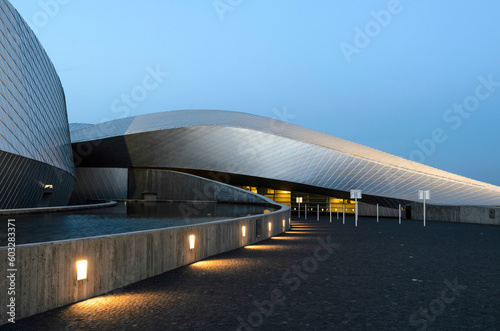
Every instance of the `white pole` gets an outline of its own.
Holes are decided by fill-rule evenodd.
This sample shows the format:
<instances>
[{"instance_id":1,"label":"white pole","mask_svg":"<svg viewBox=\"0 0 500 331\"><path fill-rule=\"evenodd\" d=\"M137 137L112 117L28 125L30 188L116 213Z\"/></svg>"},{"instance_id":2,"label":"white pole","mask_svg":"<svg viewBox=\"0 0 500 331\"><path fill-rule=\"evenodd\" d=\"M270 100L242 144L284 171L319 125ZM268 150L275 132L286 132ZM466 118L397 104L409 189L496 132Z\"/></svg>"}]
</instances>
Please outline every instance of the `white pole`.
<instances>
[{"instance_id":1,"label":"white pole","mask_svg":"<svg viewBox=\"0 0 500 331\"><path fill-rule=\"evenodd\" d=\"M331 203L329 204L330 216L329 214L330 218L330 224L332 221L332 216Z\"/></svg>"},{"instance_id":2,"label":"white pole","mask_svg":"<svg viewBox=\"0 0 500 331\"><path fill-rule=\"evenodd\" d=\"M377 224L379 221L379 204L377 204L377 210L376 208L377 214Z\"/></svg>"},{"instance_id":3,"label":"white pole","mask_svg":"<svg viewBox=\"0 0 500 331\"><path fill-rule=\"evenodd\" d=\"M423 202L423 224L424 228L426 225L426 210L425 201L426 201L425 197L425 193L424 191Z\"/></svg>"},{"instance_id":4,"label":"white pole","mask_svg":"<svg viewBox=\"0 0 500 331\"><path fill-rule=\"evenodd\" d=\"M339 205L337 202L337 221L339 218Z\"/></svg>"},{"instance_id":5,"label":"white pole","mask_svg":"<svg viewBox=\"0 0 500 331\"><path fill-rule=\"evenodd\" d=\"M355 200L355 226L357 227L358 216L357 199L357 195L356 193Z\"/></svg>"},{"instance_id":6,"label":"white pole","mask_svg":"<svg viewBox=\"0 0 500 331\"><path fill-rule=\"evenodd\" d=\"M399 224L401 224L401 204L399 204Z\"/></svg>"},{"instance_id":7,"label":"white pole","mask_svg":"<svg viewBox=\"0 0 500 331\"><path fill-rule=\"evenodd\" d=\"M345 205L343 202L343 224L345 224Z\"/></svg>"},{"instance_id":8,"label":"white pole","mask_svg":"<svg viewBox=\"0 0 500 331\"><path fill-rule=\"evenodd\" d=\"M298 204L298 218L300 218L300 201Z\"/></svg>"},{"instance_id":9,"label":"white pole","mask_svg":"<svg viewBox=\"0 0 500 331\"><path fill-rule=\"evenodd\" d=\"M317 204L317 221L319 221L319 204Z\"/></svg>"},{"instance_id":10,"label":"white pole","mask_svg":"<svg viewBox=\"0 0 500 331\"><path fill-rule=\"evenodd\" d=\"M305 204L305 220L307 220L307 204Z\"/></svg>"}]
</instances>

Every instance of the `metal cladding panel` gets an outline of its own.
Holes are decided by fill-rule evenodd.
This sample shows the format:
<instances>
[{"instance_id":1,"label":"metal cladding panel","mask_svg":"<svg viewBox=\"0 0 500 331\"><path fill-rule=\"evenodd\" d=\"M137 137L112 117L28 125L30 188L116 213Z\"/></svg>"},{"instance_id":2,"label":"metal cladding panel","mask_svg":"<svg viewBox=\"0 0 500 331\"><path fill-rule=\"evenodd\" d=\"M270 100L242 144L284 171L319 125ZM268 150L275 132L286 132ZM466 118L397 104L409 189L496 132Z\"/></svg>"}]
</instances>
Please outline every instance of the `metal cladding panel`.
<instances>
[{"instance_id":1,"label":"metal cladding panel","mask_svg":"<svg viewBox=\"0 0 500 331\"><path fill-rule=\"evenodd\" d=\"M73 204L87 204L91 200L99 200L116 199L123 200L127 198L127 190L128 170L124 168L84 168L80 167L76 169L77 181L71 196L70 203Z\"/></svg>"},{"instance_id":2,"label":"metal cladding panel","mask_svg":"<svg viewBox=\"0 0 500 331\"><path fill-rule=\"evenodd\" d=\"M10 209L25 208L67 205L75 182L75 178L66 172L57 168L44 163L10 153L0 151L0 209ZM55 188L43 198L45 184L51 184ZM42 201L45 205L39 205Z\"/></svg>"},{"instance_id":3,"label":"metal cladding panel","mask_svg":"<svg viewBox=\"0 0 500 331\"><path fill-rule=\"evenodd\" d=\"M0 140L0 150L15 154L51 165L74 175L74 168L71 152L69 130L66 109L64 92L58 76L50 60L32 31L8 1L0 1L0 79L1 83L0 96L1 117Z\"/></svg>"},{"instance_id":4,"label":"metal cladding panel","mask_svg":"<svg viewBox=\"0 0 500 331\"><path fill-rule=\"evenodd\" d=\"M82 166L108 167L118 163L122 166L164 168L211 171L306 185L338 192L346 192L354 188L363 190L364 197L371 202L390 201L392 206L395 201L405 202L418 200L417 191L421 189L433 190L432 204L463 205L500 205L500 188L419 164L329 135L276 120L249 114L223 111L203 110L188 110L144 115L117 120L72 131L74 155L83 159ZM89 155L84 157L78 154L79 145L99 140ZM116 144L117 139L122 141L119 149Z\"/></svg>"},{"instance_id":5,"label":"metal cladding panel","mask_svg":"<svg viewBox=\"0 0 500 331\"><path fill-rule=\"evenodd\" d=\"M19 183L16 187L12 186L9 190L4 189L0 198L3 208L14 208L14 206L33 207L38 205L40 197L41 183L54 185L53 196L50 200L51 205L66 204L72 190L67 188L74 184L74 166L72 158L71 147L64 92L58 76L50 60L32 31L8 1L0 0L0 152L19 156L16 168L14 164L0 165L0 171L11 176L3 179L11 183ZM53 173L58 174L62 171L68 175L58 175L53 179L46 167L54 167ZM29 163L29 170L21 168ZM65 178L65 182L60 182L59 178ZM31 182L23 180L29 177ZM28 172L37 170L41 173ZM29 191L34 195L27 195ZM68 195L62 198L61 194Z\"/></svg>"}]
</instances>

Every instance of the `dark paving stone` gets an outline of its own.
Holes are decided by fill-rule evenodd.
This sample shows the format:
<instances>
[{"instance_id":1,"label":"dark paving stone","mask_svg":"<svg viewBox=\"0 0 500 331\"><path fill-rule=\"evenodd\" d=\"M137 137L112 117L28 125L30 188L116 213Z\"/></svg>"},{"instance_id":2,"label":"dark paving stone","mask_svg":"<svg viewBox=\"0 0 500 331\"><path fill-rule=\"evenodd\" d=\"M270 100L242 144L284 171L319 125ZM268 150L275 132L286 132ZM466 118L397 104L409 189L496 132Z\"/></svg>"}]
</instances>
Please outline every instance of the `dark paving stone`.
<instances>
[{"instance_id":1,"label":"dark paving stone","mask_svg":"<svg viewBox=\"0 0 500 331\"><path fill-rule=\"evenodd\" d=\"M346 225L335 219L333 223L324 218L320 221L292 221L293 229L280 236L250 247L235 250L131 285L102 296L33 316L3 327L7 330L204 330L287 330L424 330L495 330L500 327L500 227L479 225L429 222L424 229L421 222L405 221L399 226L397 220L385 219L378 223L372 218L361 218L358 227L354 227L352 218L347 219ZM319 241L328 242L329 237L333 244L326 250Z\"/></svg>"}]
</instances>

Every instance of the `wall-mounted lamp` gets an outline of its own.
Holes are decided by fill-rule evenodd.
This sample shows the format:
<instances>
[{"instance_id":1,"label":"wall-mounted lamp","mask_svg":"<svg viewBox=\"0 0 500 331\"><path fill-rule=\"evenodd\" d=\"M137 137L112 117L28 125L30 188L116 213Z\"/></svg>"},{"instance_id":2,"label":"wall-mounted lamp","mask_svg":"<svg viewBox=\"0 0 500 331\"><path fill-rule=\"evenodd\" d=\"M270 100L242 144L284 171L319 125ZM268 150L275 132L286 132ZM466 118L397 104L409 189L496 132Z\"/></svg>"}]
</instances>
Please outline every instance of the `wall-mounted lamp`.
<instances>
[{"instance_id":1,"label":"wall-mounted lamp","mask_svg":"<svg viewBox=\"0 0 500 331\"><path fill-rule=\"evenodd\" d=\"M76 262L77 274L77 281L87 279L87 268L88 264L87 260L80 260Z\"/></svg>"},{"instance_id":2,"label":"wall-mounted lamp","mask_svg":"<svg viewBox=\"0 0 500 331\"><path fill-rule=\"evenodd\" d=\"M270 221L268 224L269 233L270 232L272 228L272 224Z\"/></svg>"},{"instance_id":3,"label":"wall-mounted lamp","mask_svg":"<svg viewBox=\"0 0 500 331\"><path fill-rule=\"evenodd\" d=\"M245 237L246 235L246 227L244 226L242 226L242 236Z\"/></svg>"},{"instance_id":4,"label":"wall-mounted lamp","mask_svg":"<svg viewBox=\"0 0 500 331\"><path fill-rule=\"evenodd\" d=\"M195 247L195 235L190 235L189 237L189 241L190 249L194 249Z\"/></svg>"}]
</instances>

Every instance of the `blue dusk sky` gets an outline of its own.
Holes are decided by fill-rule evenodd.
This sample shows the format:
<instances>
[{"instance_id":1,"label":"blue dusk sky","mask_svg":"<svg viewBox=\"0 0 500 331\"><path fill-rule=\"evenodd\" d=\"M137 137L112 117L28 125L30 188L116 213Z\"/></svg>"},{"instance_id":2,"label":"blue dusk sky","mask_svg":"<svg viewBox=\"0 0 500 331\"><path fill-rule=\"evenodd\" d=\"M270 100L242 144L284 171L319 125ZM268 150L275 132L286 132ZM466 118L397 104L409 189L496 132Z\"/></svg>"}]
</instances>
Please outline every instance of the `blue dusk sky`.
<instances>
[{"instance_id":1,"label":"blue dusk sky","mask_svg":"<svg viewBox=\"0 0 500 331\"><path fill-rule=\"evenodd\" d=\"M76 1L68 0L10 1L33 29L56 67L65 90L70 122L98 123L106 120L161 111L187 109L216 109L238 111L282 119L447 171L500 186L500 62L499 21L500 2L495 0L471 1L392 0L388 1L224 0L144 0Z\"/></svg>"}]
</instances>

